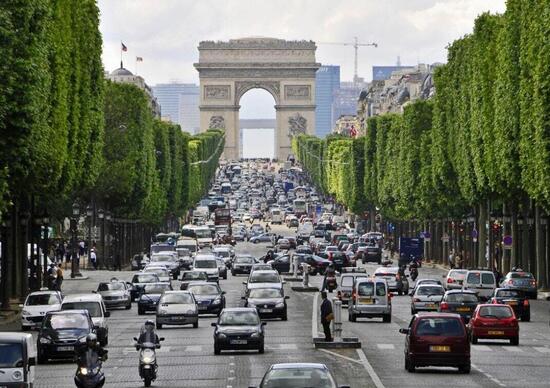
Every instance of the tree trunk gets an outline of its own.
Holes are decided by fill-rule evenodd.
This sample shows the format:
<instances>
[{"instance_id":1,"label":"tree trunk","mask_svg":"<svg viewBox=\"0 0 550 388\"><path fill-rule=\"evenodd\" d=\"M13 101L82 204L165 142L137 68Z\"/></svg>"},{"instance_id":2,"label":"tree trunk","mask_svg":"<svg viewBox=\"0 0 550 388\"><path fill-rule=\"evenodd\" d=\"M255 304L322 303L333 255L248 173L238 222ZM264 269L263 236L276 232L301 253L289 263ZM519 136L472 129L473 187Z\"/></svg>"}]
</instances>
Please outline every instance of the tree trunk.
<instances>
[{"instance_id":1,"label":"tree trunk","mask_svg":"<svg viewBox=\"0 0 550 388\"><path fill-rule=\"evenodd\" d=\"M478 267L488 267L486 252L487 248L487 208L486 203L482 203L478 205L479 213L479 228L478 249L478 253L476 265Z\"/></svg>"},{"instance_id":2,"label":"tree trunk","mask_svg":"<svg viewBox=\"0 0 550 388\"><path fill-rule=\"evenodd\" d=\"M539 287L546 284L546 273L547 269L545 263L545 255L543 243L543 238L541 220L541 211L540 206L536 203L535 210L535 218L534 222L535 232L535 242L536 264L536 275L537 283Z\"/></svg>"},{"instance_id":3,"label":"tree trunk","mask_svg":"<svg viewBox=\"0 0 550 388\"><path fill-rule=\"evenodd\" d=\"M518 245L519 247L518 219L517 214L518 210L515 202L510 205L511 215L511 228L512 244L512 248L510 254L510 269L516 267L518 264Z\"/></svg>"},{"instance_id":4,"label":"tree trunk","mask_svg":"<svg viewBox=\"0 0 550 388\"><path fill-rule=\"evenodd\" d=\"M520 267L529 272L533 272L533 268L531 266L530 254L529 227L529 200L524 200L522 207L522 222L521 245L521 257L519 263Z\"/></svg>"}]
</instances>

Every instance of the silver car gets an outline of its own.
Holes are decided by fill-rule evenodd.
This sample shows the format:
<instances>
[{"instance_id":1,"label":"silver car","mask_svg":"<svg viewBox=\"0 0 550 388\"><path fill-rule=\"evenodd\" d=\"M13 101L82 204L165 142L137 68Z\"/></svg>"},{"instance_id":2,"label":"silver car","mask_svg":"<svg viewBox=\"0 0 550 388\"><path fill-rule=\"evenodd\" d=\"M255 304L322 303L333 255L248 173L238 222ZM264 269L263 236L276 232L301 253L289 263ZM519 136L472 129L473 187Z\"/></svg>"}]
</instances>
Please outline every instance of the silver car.
<instances>
[{"instance_id":1,"label":"silver car","mask_svg":"<svg viewBox=\"0 0 550 388\"><path fill-rule=\"evenodd\" d=\"M109 282L103 282L99 283L96 293L100 294L102 297L105 305L108 309L110 308L123 307L128 310L131 309L131 296L130 289L125 282L119 281L113 281Z\"/></svg>"},{"instance_id":2,"label":"silver car","mask_svg":"<svg viewBox=\"0 0 550 388\"><path fill-rule=\"evenodd\" d=\"M164 291L157 306L156 315L156 325L158 329L162 329L163 325L181 325L192 324L194 328L198 328L198 310L195 299L192 293L188 291Z\"/></svg>"},{"instance_id":3,"label":"silver car","mask_svg":"<svg viewBox=\"0 0 550 388\"><path fill-rule=\"evenodd\" d=\"M349 321L355 322L358 317L374 318L379 317L383 318L383 322L387 323L391 322L391 296L389 289L385 280L380 278L371 278L367 279L357 278L353 290L353 296L349 303L348 310Z\"/></svg>"},{"instance_id":4,"label":"silver car","mask_svg":"<svg viewBox=\"0 0 550 388\"><path fill-rule=\"evenodd\" d=\"M448 273L445 282L445 286L447 290L458 289L462 289L463 282L466 275L468 271L464 269L451 269Z\"/></svg>"},{"instance_id":5,"label":"silver car","mask_svg":"<svg viewBox=\"0 0 550 388\"><path fill-rule=\"evenodd\" d=\"M411 314L413 315L420 311L436 311L439 309L439 305L442 299L445 292L444 288L440 285L434 284L425 284L417 287L415 292L412 296L411 307Z\"/></svg>"}]
</instances>

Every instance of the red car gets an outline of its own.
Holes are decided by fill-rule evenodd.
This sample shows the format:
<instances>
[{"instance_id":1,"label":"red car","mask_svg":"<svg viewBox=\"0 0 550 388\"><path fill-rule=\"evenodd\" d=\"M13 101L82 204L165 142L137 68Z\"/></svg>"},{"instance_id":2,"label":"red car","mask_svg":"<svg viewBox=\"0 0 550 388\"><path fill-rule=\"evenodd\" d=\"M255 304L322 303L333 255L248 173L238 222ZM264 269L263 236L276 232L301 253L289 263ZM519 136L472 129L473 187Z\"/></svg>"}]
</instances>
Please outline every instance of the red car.
<instances>
[{"instance_id":1,"label":"red car","mask_svg":"<svg viewBox=\"0 0 550 388\"><path fill-rule=\"evenodd\" d=\"M447 313L424 313L414 315L408 327L399 330L401 334L406 334L405 349L405 369L409 372L413 373L416 367L435 366L457 367L461 373L469 373L471 369L470 350L470 344L467 330L460 315Z\"/></svg>"},{"instance_id":2,"label":"red car","mask_svg":"<svg viewBox=\"0 0 550 388\"><path fill-rule=\"evenodd\" d=\"M478 305L468 325L470 330L472 343L476 344L479 339L508 339L512 345L519 345L519 326L518 321L511 306L499 304L482 304Z\"/></svg>"}]
</instances>

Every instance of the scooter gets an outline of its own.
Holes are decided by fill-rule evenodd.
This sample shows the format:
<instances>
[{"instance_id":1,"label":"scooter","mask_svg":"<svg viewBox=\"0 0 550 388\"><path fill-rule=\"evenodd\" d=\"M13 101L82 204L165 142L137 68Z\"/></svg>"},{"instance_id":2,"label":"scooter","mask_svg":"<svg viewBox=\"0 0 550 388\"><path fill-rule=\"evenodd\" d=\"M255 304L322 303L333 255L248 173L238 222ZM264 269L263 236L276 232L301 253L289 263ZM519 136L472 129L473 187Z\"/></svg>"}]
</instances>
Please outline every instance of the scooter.
<instances>
[{"instance_id":1,"label":"scooter","mask_svg":"<svg viewBox=\"0 0 550 388\"><path fill-rule=\"evenodd\" d=\"M412 281L416 281L416 280L418 276L418 270L416 262L413 262L409 267L410 276Z\"/></svg>"},{"instance_id":2,"label":"scooter","mask_svg":"<svg viewBox=\"0 0 550 388\"><path fill-rule=\"evenodd\" d=\"M79 388L102 388L105 382L105 376L101 369L102 367L102 362L106 360L106 355L100 358L94 350L89 349L84 356L80 357L77 361L77 368L74 379L75 385Z\"/></svg>"},{"instance_id":3,"label":"scooter","mask_svg":"<svg viewBox=\"0 0 550 388\"><path fill-rule=\"evenodd\" d=\"M152 381L156 380L157 375L158 365L156 359L156 354L155 350L160 348L160 344L156 344L151 342L138 343L138 339L134 337L134 339L136 342L136 348L139 352L139 376L143 379L145 387L150 387ZM164 341L164 337L160 337L159 341Z\"/></svg>"},{"instance_id":4,"label":"scooter","mask_svg":"<svg viewBox=\"0 0 550 388\"><path fill-rule=\"evenodd\" d=\"M335 275L333 276L327 276L326 281L326 288L327 288L329 292L331 292L337 288L337 284Z\"/></svg>"}]
</instances>

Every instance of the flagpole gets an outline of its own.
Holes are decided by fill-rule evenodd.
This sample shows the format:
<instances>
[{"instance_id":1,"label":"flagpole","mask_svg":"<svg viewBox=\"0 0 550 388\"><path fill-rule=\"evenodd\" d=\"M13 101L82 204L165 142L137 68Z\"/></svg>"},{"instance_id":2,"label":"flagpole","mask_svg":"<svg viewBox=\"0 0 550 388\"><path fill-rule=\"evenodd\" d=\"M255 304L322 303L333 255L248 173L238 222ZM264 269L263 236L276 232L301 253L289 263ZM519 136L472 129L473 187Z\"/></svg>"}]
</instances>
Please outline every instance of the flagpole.
<instances>
[{"instance_id":1,"label":"flagpole","mask_svg":"<svg viewBox=\"0 0 550 388\"><path fill-rule=\"evenodd\" d=\"M121 42L120 47L120 55L121 67L122 69L123 61L123 53L122 46L123 44L121 40L120 44Z\"/></svg>"}]
</instances>

